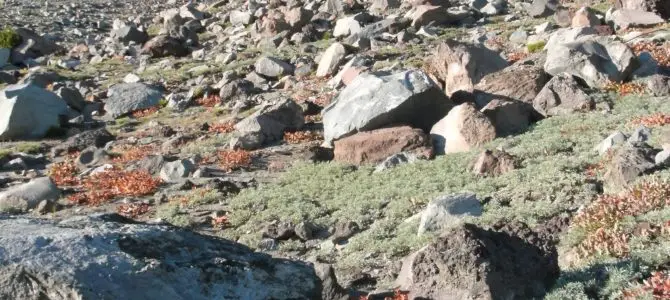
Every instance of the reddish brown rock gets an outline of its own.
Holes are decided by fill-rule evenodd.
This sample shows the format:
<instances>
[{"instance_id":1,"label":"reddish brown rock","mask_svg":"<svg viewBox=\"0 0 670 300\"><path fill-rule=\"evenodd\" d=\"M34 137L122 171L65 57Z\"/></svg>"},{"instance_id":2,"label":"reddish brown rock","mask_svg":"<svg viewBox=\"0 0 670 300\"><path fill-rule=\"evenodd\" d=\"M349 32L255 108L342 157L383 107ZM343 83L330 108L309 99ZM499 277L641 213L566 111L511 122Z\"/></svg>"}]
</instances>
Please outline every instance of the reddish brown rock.
<instances>
[{"instance_id":1,"label":"reddish brown rock","mask_svg":"<svg viewBox=\"0 0 670 300\"><path fill-rule=\"evenodd\" d=\"M432 156L432 150L428 136L422 130L412 128L408 126L396 127L379 129L365 132L360 132L351 136L335 141L334 146L334 160L357 165L378 163L390 156L399 153L407 151L417 153L423 156Z\"/></svg>"}]
</instances>

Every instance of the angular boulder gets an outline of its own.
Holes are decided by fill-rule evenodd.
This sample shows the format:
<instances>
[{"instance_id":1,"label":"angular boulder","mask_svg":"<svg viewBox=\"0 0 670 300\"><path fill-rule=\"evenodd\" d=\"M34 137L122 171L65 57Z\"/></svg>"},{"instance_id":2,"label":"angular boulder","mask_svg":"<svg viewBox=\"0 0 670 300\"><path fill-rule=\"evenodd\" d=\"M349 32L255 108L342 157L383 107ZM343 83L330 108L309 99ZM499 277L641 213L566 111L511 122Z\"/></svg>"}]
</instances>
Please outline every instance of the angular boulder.
<instances>
[{"instance_id":1,"label":"angular boulder","mask_svg":"<svg viewBox=\"0 0 670 300\"><path fill-rule=\"evenodd\" d=\"M114 118L116 118L138 110L154 107L158 105L163 96L162 92L155 88L143 83L122 83L110 87L108 91L108 98L105 102L104 110Z\"/></svg>"},{"instance_id":2,"label":"angular boulder","mask_svg":"<svg viewBox=\"0 0 670 300\"><path fill-rule=\"evenodd\" d=\"M281 140L285 131L299 129L304 125L303 109L291 99L282 99L273 104L266 104L250 116L239 122L235 126L237 133L237 142L235 146L249 150L256 149L266 144Z\"/></svg>"},{"instance_id":3,"label":"angular boulder","mask_svg":"<svg viewBox=\"0 0 670 300\"><path fill-rule=\"evenodd\" d=\"M334 156L335 161L343 162L358 165L370 163L378 163L383 161L390 156L407 151L421 153L426 153L428 157L432 151L429 137L420 129L415 129L408 126L386 128L357 133L351 136L335 141Z\"/></svg>"},{"instance_id":4,"label":"angular boulder","mask_svg":"<svg viewBox=\"0 0 670 300\"><path fill-rule=\"evenodd\" d=\"M490 120L482 113L475 108L473 104L469 103L464 103L453 108L447 115L433 126L430 132L431 137L436 154L443 154L470 151L470 149L484 144L496 138L496 129Z\"/></svg>"},{"instance_id":5,"label":"angular boulder","mask_svg":"<svg viewBox=\"0 0 670 300\"><path fill-rule=\"evenodd\" d=\"M316 299L321 297L321 283L312 266L305 263L273 258L228 240L199 234L174 227L137 223L114 214L76 217L57 222L24 218L0 217L0 280L0 299L39 299L51 294L50 299L196 299Z\"/></svg>"},{"instance_id":6,"label":"angular boulder","mask_svg":"<svg viewBox=\"0 0 670 300\"><path fill-rule=\"evenodd\" d=\"M544 70L553 76L563 73L567 73L582 79L589 87L598 88L602 88L609 82L620 82L625 81L638 66L638 62L637 58L628 45L622 42L606 37L587 36L579 39L575 42L559 44L553 47L548 48L547 59L544 65Z\"/></svg>"},{"instance_id":7,"label":"angular boulder","mask_svg":"<svg viewBox=\"0 0 670 300\"><path fill-rule=\"evenodd\" d=\"M532 103L535 110L544 116L551 116L567 114L578 111L587 111L593 109L595 105L594 101L582 88L578 81L571 74L558 74L549 81L535 98Z\"/></svg>"},{"instance_id":8,"label":"angular boulder","mask_svg":"<svg viewBox=\"0 0 670 300\"><path fill-rule=\"evenodd\" d=\"M508 62L501 57L498 53L478 44L471 44L459 42L452 40L449 40L439 45L433 55L428 59L427 64L431 69L431 73L435 74L439 80L444 81L445 91L449 96L458 91L465 91L472 92L475 85L485 76L503 69L508 66Z\"/></svg>"},{"instance_id":9,"label":"angular boulder","mask_svg":"<svg viewBox=\"0 0 670 300\"><path fill-rule=\"evenodd\" d=\"M331 146L333 140L348 136L360 131L368 131L395 124L408 125L415 128L419 128L427 132L431 126L446 114L452 106L451 102L425 73L415 70L411 70L389 75L382 75L374 73L362 74L358 76L338 95L337 99L322 111L325 143Z\"/></svg>"},{"instance_id":10,"label":"angular boulder","mask_svg":"<svg viewBox=\"0 0 670 300\"><path fill-rule=\"evenodd\" d=\"M556 249L528 228L525 224L515 222L484 229L472 224L465 224L447 231L430 244L405 258L396 282L401 290L409 291L409 299L459 299L482 300L505 299L541 299L557 277L559 272Z\"/></svg>"},{"instance_id":11,"label":"angular boulder","mask_svg":"<svg viewBox=\"0 0 670 300\"><path fill-rule=\"evenodd\" d=\"M63 116L67 116L68 110L67 103L55 94L38 86L29 83L23 84L11 85L0 91L0 140L9 139L41 138L52 128L56 128L60 127Z\"/></svg>"}]
</instances>

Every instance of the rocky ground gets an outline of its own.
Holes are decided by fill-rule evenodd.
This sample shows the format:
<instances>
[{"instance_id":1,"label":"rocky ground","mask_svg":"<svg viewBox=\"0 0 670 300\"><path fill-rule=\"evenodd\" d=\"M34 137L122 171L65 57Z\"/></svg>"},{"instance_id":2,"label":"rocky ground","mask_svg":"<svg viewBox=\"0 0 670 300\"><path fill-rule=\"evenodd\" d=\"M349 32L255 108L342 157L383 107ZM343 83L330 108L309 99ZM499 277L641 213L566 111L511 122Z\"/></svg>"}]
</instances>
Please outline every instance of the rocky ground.
<instances>
[{"instance_id":1,"label":"rocky ground","mask_svg":"<svg viewBox=\"0 0 670 300\"><path fill-rule=\"evenodd\" d=\"M191 1L0 1L0 296L6 299L670 299L670 2L661 0L385 0Z\"/></svg>"}]
</instances>

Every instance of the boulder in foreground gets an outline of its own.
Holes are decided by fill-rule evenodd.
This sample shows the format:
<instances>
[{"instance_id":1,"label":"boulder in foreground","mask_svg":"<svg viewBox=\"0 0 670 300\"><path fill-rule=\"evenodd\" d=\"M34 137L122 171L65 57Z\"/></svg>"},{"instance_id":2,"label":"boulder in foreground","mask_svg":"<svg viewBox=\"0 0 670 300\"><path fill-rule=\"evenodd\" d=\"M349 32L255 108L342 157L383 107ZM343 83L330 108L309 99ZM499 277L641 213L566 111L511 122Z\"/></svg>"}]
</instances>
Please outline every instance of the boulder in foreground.
<instances>
[{"instance_id":1,"label":"boulder in foreground","mask_svg":"<svg viewBox=\"0 0 670 300\"><path fill-rule=\"evenodd\" d=\"M318 299L321 295L321 283L312 266L304 263L275 259L268 255L255 252L245 246L223 239L200 235L187 230L166 226L140 224L114 214L77 217L59 222L41 221L33 219L0 217L0 299L109 299L277 299Z\"/></svg>"}]
</instances>

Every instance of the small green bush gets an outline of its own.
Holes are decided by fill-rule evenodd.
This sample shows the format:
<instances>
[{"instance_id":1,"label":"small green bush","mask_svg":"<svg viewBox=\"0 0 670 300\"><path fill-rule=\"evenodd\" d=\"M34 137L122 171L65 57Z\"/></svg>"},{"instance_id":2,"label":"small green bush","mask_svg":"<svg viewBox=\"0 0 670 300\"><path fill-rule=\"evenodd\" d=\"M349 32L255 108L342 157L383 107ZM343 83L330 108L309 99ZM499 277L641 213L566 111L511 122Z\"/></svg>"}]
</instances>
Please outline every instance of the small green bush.
<instances>
[{"instance_id":1,"label":"small green bush","mask_svg":"<svg viewBox=\"0 0 670 300\"><path fill-rule=\"evenodd\" d=\"M20 44L21 40L20 36L12 29L7 27L1 30L0 31L0 48L12 48Z\"/></svg>"},{"instance_id":2,"label":"small green bush","mask_svg":"<svg viewBox=\"0 0 670 300\"><path fill-rule=\"evenodd\" d=\"M536 42L527 44L527 49L529 53L534 53L542 51L546 44L546 42L544 41L540 41Z\"/></svg>"}]
</instances>

